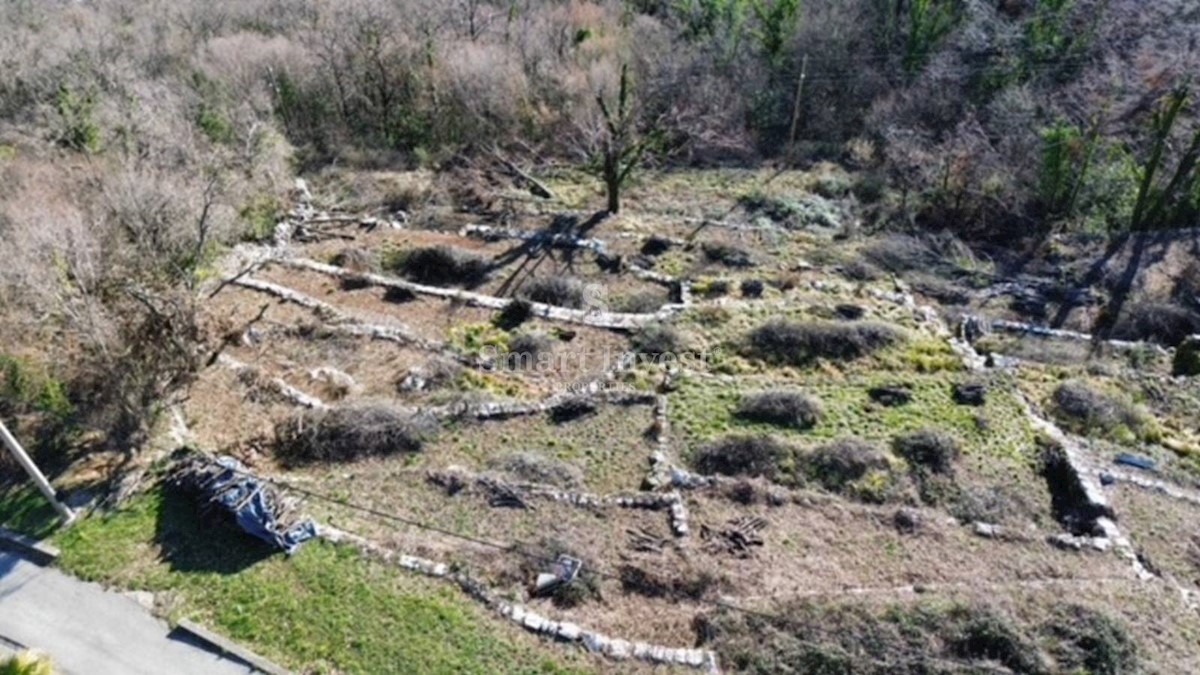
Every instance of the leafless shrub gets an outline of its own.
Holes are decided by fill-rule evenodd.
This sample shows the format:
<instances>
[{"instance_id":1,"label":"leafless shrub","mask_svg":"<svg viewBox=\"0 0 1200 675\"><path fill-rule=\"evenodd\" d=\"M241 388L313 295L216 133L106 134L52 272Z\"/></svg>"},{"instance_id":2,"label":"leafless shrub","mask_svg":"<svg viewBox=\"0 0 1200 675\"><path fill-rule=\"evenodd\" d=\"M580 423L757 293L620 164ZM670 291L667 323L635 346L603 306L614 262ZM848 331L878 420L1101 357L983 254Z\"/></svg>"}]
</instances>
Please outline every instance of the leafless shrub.
<instances>
[{"instance_id":1,"label":"leafless shrub","mask_svg":"<svg viewBox=\"0 0 1200 675\"><path fill-rule=\"evenodd\" d=\"M331 262L335 265L354 272L367 273L372 273L380 271L381 265L378 255L373 251L359 247L346 247L334 256Z\"/></svg>"},{"instance_id":2,"label":"leafless shrub","mask_svg":"<svg viewBox=\"0 0 1200 675\"><path fill-rule=\"evenodd\" d=\"M925 468L935 473L943 474L952 473L954 463L961 453L960 443L952 436L937 429L923 429L912 433L898 436L893 439L893 448L898 455L904 458L914 465Z\"/></svg>"},{"instance_id":3,"label":"leafless shrub","mask_svg":"<svg viewBox=\"0 0 1200 675\"><path fill-rule=\"evenodd\" d=\"M638 353L656 357L666 354L678 354L683 345L683 338L674 327L667 323L656 322L643 325L630 339L631 344Z\"/></svg>"},{"instance_id":4,"label":"leafless shrub","mask_svg":"<svg viewBox=\"0 0 1200 675\"><path fill-rule=\"evenodd\" d=\"M812 450L803 457L808 477L831 491L842 491L851 483L864 477L870 471L888 468L887 460L877 447L858 438L841 438Z\"/></svg>"},{"instance_id":5,"label":"leafless shrub","mask_svg":"<svg viewBox=\"0 0 1200 675\"><path fill-rule=\"evenodd\" d=\"M816 425L823 413L820 404L814 399L798 392L782 391L767 391L743 397L735 412L738 417L753 421L800 429L806 429Z\"/></svg>"},{"instance_id":6,"label":"leafless shrub","mask_svg":"<svg viewBox=\"0 0 1200 675\"><path fill-rule=\"evenodd\" d=\"M1116 431L1118 427L1124 427L1131 431L1139 431L1146 422L1145 414L1139 410L1131 403L1115 396L1098 391L1080 381L1068 381L1056 388L1053 394L1054 409L1059 418L1079 433L1087 433L1096 429L1106 432Z\"/></svg>"},{"instance_id":7,"label":"leafless shrub","mask_svg":"<svg viewBox=\"0 0 1200 675\"><path fill-rule=\"evenodd\" d=\"M1200 332L1200 315L1195 310L1172 304L1146 302L1140 302L1133 305L1119 317L1112 331L1112 337L1123 340L1156 342L1169 346L1177 345L1190 335Z\"/></svg>"},{"instance_id":8,"label":"leafless shrub","mask_svg":"<svg viewBox=\"0 0 1200 675\"><path fill-rule=\"evenodd\" d=\"M771 478L777 475L780 462L791 454L791 448L770 436L738 435L730 435L713 441L699 448L693 455L691 463L696 470L706 474L755 477L760 476Z\"/></svg>"},{"instance_id":9,"label":"leafless shrub","mask_svg":"<svg viewBox=\"0 0 1200 675\"><path fill-rule=\"evenodd\" d=\"M650 569L632 564L624 564L619 568L618 573L624 592L652 598L665 598L673 600L698 600L708 595L718 584L718 578L714 573L708 570L697 569L691 566L673 573L660 569Z\"/></svg>"},{"instance_id":10,"label":"leafless shrub","mask_svg":"<svg viewBox=\"0 0 1200 675\"><path fill-rule=\"evenodd\" d=\"M509 343L509 352L506 358L509 367L516 369L523 368L531 368L537 365L539 359L553 348L555 340L546 334L540 333L523 333L512 338Z\"/></svg>"},{"instance_id":11,"label":"leafless shrub","mask_svg":"<svg viewBox=\"0 0 1200 675\"><path fill-rule=\"evenodd\" d=\"M419 452L435 430L435 423L428 419L381 404L363 404L323 410L300 412L275 426L275 452L286 461L295 463L352 461L361 457L399 453Z\"/></svg>"},{"instance_id":12,"label":"leafless shrub","mask_svg":"<svg viewBox=\"0 0 1200 675\"><path fill-rule=\"evenodd\" d=\"M455 247L445 245L413 249L402 253L389 262L393 271L400 273L407 278L422 284L476 286L486 279L491 267L487 259L477 254Z\"/></svg>"},{"instance_id":13,"label":"leafless shrub","mask_svg":"<svg viewBox=\"0 0 1200 675\"><path fill-rule=\"evenodd\" d=\"M527 282L520 288L519 297L527 301L547 304L576 309L584 308L586 298L586 285L577 278L561 276L551 276L549 277L538 277Z\"/></svg>"},{"instance_id":14,"label":"leafless shrub","mask_svg":"<svg viewBox=\"0 0 1200 675\"><path fill-rule=\"evenodd\" d=\"M798 322L783 320L774 320L751 331L747 339L749 350L753 355L768 361L796 365L806 365L819 358L846 360L861 357L900 341L903 336L899 329L887 324L868 322L840 323L814 322Z\"/></svg>"}]
</instances>

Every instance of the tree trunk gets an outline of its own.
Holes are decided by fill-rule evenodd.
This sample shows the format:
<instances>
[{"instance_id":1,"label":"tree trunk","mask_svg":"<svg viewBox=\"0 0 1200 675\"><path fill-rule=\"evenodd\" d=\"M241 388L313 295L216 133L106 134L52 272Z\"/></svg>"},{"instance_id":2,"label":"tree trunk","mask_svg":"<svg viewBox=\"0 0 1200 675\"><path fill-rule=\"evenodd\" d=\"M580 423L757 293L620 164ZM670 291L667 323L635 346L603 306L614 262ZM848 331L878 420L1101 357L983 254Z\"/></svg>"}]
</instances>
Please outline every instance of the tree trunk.
<instances>
[{"instance_id":1,"label":"tree trunk","mask_svg":"<svg viewBox=\"0 0 1200 675\"><path fill-rule=\"evenodd\" d=\"M620 192L621 182L619 160L618 154L610 150L605 154L603 175L607 196L607 211L612 214L618 213L620 208Z\"/></svg>"}]
</instances>

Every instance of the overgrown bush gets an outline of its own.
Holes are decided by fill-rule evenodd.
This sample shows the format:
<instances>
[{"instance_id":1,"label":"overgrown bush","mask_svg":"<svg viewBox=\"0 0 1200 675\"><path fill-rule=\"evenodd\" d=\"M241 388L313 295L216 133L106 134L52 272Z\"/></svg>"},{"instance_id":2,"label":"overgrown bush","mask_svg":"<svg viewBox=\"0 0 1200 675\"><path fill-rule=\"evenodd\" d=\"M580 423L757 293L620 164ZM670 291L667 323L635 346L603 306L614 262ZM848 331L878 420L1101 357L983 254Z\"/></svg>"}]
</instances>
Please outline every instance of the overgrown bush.
<instances>
[{"instance_id":1,"label":"overgrown bush","mask_svg":"<svg viewBox=\"0 0 1200 675\"><path fill-rule=\"evenodd\" d=\"M960 445L957 439L945 432L929 428L898 436L893 439L893 448L896 454L904 458L914 465L939 474L953 473L954 463L961 453Z\"/></svg>"},{"instance_id":2,"label":"overgrown bush","mask_svg":"<svg viewBox=\"0 0 1200 675\"><path fill-rule=\"evenodd\" d=\"M332 264L352 272L367 273L379 272L381 265L379 257L373 250L360 247L346 247L337 253L331 260Z\"/></svg>"},{"instance_id":3,"label":"overgrown bush","mask_svg":"<svg viewBox=\"0 0 1200 675\"><path fill-rule=\"evenodd\" d=\"M726 266L739 268L750 267L754 265L753 257L749 251L733 245L716 242L705 242L702 246L703 253L708 261L722 264Z\"/></svg>"},{"instance_id":4,"label":"overgrown bush","mask_svg":"<svg viewBox=\"0 0 1200 675\"><path fill-rule=\"evenodd\" d=\"M475 253L451 246L442 245L438 246L411 249L385 260L385 264L390 270L418 283L443 286L447 285L476 286L486 280L491 268L489 260Z\"/></svg>"},{"instance_id":5,"label":"overgrown bush","mask_svg":"<svg viewBox=\"0 0 1200 675\"><path fill-rule=\"evenodd\" d=\"M838 439L809 451L800 458L808 478L816 482L830 491L841 492L847 489L851 483L861 480L871 472L885 470L889 467L888 461L881 451L872 444L858 438L848 437Z\"/></svg>"},{"instance_id":6,"label":"overgrown bush","mask_svg":"<svg viewBox=\"0 0 1200 675\"><path fill-rule=\"evenodd\" d=\"M511 331L518 327L526 321L533 317L533 309L531 305L527 300L517 299L513 299L498 313L493 320L494 325L503 330Z\"/></svg>"},{"instance_id":7,"label":"overgrown bush","mask_svg":"<svg viewBox=\"0 0 1200 675\"><path fill-rule=\"evenodd\" d=\"M768 391L742 397L734 414L743 419L799 429L806 429L816 425L823 413L820 404L814 399L798 392L784 391Z\"/></svg>"},{"instance_id":8,"label":"overgrown bush","mask_svg":"<svg viewBox=\"0 0 1200 675\"><path fill-rule=\"evenodd\" d=\"M669 324L659 322L647 323L637 330L630 338L631 345L637 353L656 357L666 354L678 354L681 350L683 341L678 331Z\"/></svg>"},{"instance_id":9,"label":"overgrown bush","mask_svg":"<svg viewBox=\"0 0 1200 675\"><path fill-rule=\"evenodd\" d=\"M1117 675L1139 672L1139 649L1123 624L1109 616L1081 605L1067 605L1059 608L1055 615L1044 627L1044 631L1054 638L1051 650L1060 668L1069 672L1086 672L1098 675Z\"/></svg>"},{"instance_id":10,"label":"overgrown bush","mask_svg":"<svg viewBox=\"0 0 1200 675\"><path fill-rule=\"evenodd\" d=\"M1200 333L1200 314L1184 307L1170 304L1149 302L1140 302L1131 305L1116 322L1111 331L1112 338L1123 340L1154 342L1168 346L1176 346L1191 334Z\"/></svg>"},{"instance_id":11,"label":"overgrown bush","mask_svg":"<svg viewBox=\"0 0 1200 675\"><path fill-rule=\"evenodd\" d=\"M681 570L668 571L660 566L647 568L628 563L620 566L618 573L624 592L651 598L666 598L670 600L700 600L718 585L718 578L714 573L688 566Z\"/></svg>"},{"instance_id":12,"label":"overgrown bush","mask_svg":"<svg viewBox=\"0 0 1200 675\"><path fill-rule=\"evenodd\" d=\"M1051 663L1039 648L1039 639L1049 638L1049 626L1024 624L1001 610L980 602L945 603L939 602L896 603L880 608L864 603L838 603L792 602L769 616L722 610L697 622L697 632L716 650L723 663L740 672L765 674L778 672L889 675L914 675L945 672L947 663L953 663L952 672L989 672L1001 666L1006 672L1049 673Z\"/></svg>"},{"instance_id":13,"label":"overgrown bush","mask_svg":"<svg viewBox=\"0 0 1200 675\"><path fill-rule=\"evenodd\" d=\"M900 341L903 336L899 329L887 324L868 322L834 323L828 322L800 322L776 319L753 330L747 337L748 348L752 355L770 362L794 365L807 365L820 358L844 360L859 358Z\"/></svg>"},{"instance_id":14,"label":"overgrown bush","mask_svg":"<svg viewBox=\"0 0 1200 675\"><path fill-rule=\"evenodd\" d=\"M582 281L576 278L567 276L548 276L535 278L526 282L519 290L518 297L527 301L540 303L575 309L583 308L587 299L586 286Z\"/></svg>"},{"instance_id":15,"label":"overgrown bush","mask_svg":"<svg viewBox=\"0 0 1200 675\"><path fill-rule=\"evenodd\" d=\"M1117 396L1099 391L1080 381L1067 381L1056 388L1053 394L1053 409L1059 419L1074 432L1086 435L1097 431L1108 434L1138 433L1148 421L1146 415L1131 403Z\"/></svg>"},{"instance_id":16,"label":"overgrown bush","mask_svg":"<svg viewBox=\"0 0 1200 675\"><path fill-rule=\"evenodd\" d=\"M549 336L541 333L523 333L510 338L508 345L509 352L506 357L509 368L529 368L536 367L540 359L550 352L555 344L555 340Z\"/></svg>"},{"instance_id":17,"label":"overgrown bush","mask_svg":"<svg viewBox=\"0 0 1200 675\"><path fill-rule=\"evenodd\" d=\"M776 439L769 436L757 435L730 435L705 444L694 452L691 462L692 466L701 473L709 475L716 474L732 476L762 477L773 478L778 474L781 463L792 455L792 449Z\"/></svg>"},{"instance_id":18,"label":"overgrown bush","mask_svg":"<svg viewBox=\"0 0 1200 675\"><path fill-rule=\"evenodd\" d=\"M436 423L424 417L401 411L384 404L362 404L322 410L301 411L275 426L275 452L283 461L295 463L352 461L364 457L419 452L436 429Z\"/></svg>"}]
</instances>

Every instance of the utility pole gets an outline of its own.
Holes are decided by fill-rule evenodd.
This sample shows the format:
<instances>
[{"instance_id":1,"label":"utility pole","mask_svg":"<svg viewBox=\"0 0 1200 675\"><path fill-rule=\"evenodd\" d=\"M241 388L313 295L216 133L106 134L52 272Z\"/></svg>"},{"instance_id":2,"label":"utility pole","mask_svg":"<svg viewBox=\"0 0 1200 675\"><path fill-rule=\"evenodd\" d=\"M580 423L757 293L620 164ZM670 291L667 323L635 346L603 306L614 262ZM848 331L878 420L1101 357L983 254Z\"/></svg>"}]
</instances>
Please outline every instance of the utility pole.
<instances>
[{"instance_id":1,"label":"utility pole","mask_svg":"<svg viewBox=\"0 0 1200 675\"><path fill-rule=\"evenodd\" d=\"M49 500L54 508L63 519L65 524L71 523L75 517L74 511L59 501L53 488L43 474L1 420L0 422L0 439L25 470L45 497Z\"/></svg>"}]
</instances>

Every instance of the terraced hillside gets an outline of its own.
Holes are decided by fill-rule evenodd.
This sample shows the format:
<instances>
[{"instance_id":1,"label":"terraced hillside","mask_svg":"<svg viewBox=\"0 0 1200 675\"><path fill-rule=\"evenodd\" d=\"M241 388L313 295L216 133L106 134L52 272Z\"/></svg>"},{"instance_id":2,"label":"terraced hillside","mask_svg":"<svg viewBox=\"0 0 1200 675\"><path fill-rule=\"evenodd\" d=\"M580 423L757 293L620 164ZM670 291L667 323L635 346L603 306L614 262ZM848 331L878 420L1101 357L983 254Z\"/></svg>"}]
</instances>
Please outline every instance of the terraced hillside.
<instances>
[{"instance_id":1,"label":"terraced hillside","mask_svg":"<svg viewBox=\"0 0 1200 675\"><path fill-rule=\"evenodd\" d=\"M407 217L366 203L335 205L334 184L300 189L272 241L243 244L225 256L204 290L206 313L225 330L227 345L174 412L174 440L159 443L236 456L255 474L274 480L320 523L325 538L435 581L488 611L469 615L484 625L515 623L540 639L535 652L586 670L625 670L633 665L767 672L1194 672L1199 669L1200 473L1195 380L1171 375L1173 352L1148 343L1107 343L1075 332L1039 330L1023 305L1037 279L1005 280L996 263L940 252L939 267L921 262L932 244L917 238L846 237L845 204L814 195L815 173L712 172L654 177L632 192L625 214L603 218L567 209L579 186L567 175L553 185L568 203L539 203L507 191L487 224L472 213L430 210ZM539 592L536 580L565 555L583 562L574 579ZM356 669L335 651L286 655L299 668ZM1123 452L1154 459L1154 473L1112 463ZM93 569L110 582L145 586L138 578ZM131 557L152 559L165 544L158 539ZM388 174L369 181L414 181L422 176ZM1087 329L1082 317L1057 324Z\"/></svg>"}]
</instances>

